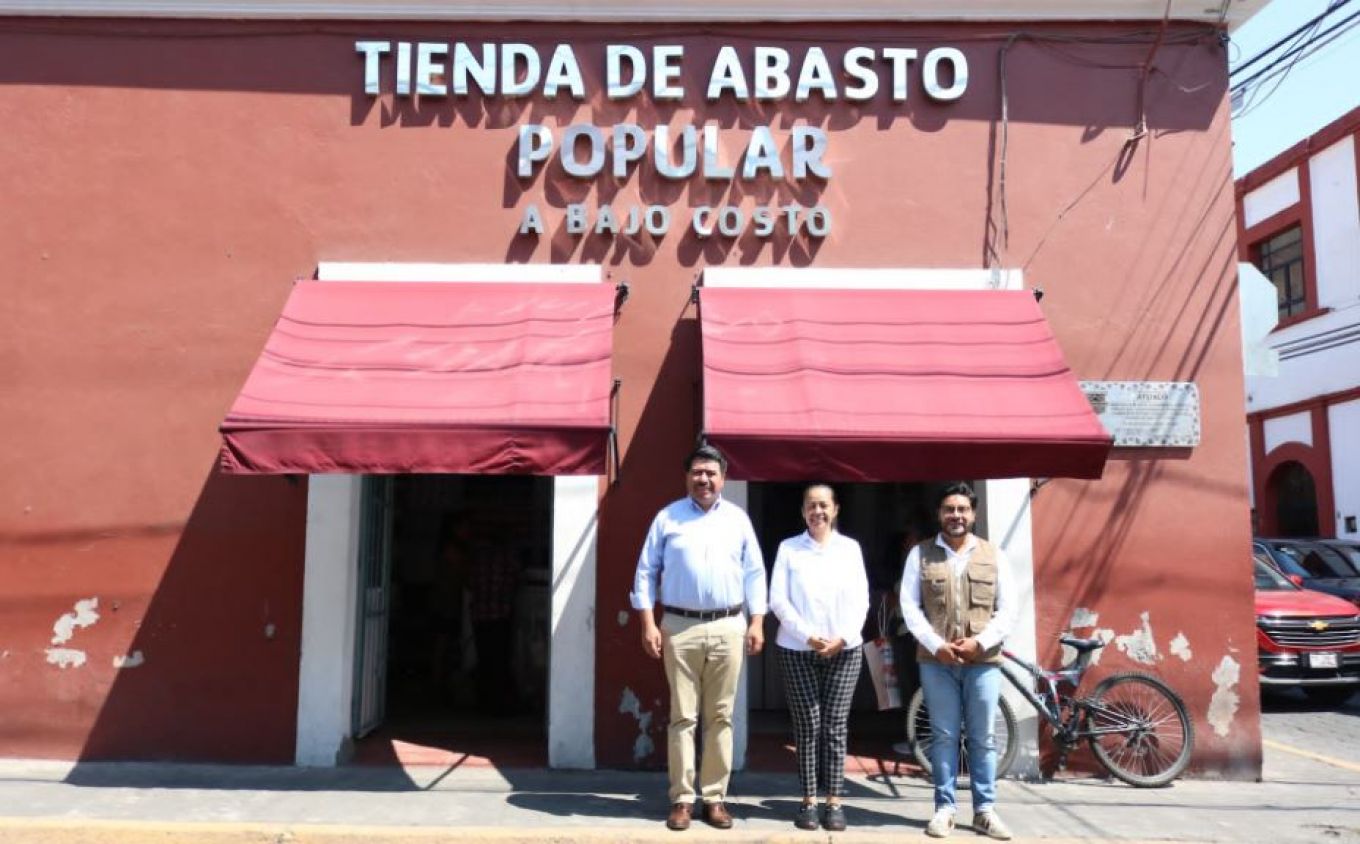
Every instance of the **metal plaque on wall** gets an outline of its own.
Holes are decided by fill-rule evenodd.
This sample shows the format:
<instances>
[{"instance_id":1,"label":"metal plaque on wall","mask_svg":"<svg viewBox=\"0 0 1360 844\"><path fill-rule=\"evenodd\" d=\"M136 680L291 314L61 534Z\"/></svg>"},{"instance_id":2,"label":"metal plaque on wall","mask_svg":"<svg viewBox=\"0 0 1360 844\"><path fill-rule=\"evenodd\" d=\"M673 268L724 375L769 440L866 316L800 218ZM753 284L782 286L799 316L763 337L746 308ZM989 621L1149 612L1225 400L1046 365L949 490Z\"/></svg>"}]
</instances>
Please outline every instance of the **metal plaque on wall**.
<instances>
[{"instance_id":1,"label":"metal plaque on wall","mask_svg":"<svg viewBox=\"0 0 1360 844\"><path fill-rule=\"evenodd\" d=\"M1137 381L1081 381L1080 385L1094 411L1114 439L1114 447L1191 447L1199 445L1201 436L1200 403L1197 385L1191 382Z\"/></svg>"}]
</instances>

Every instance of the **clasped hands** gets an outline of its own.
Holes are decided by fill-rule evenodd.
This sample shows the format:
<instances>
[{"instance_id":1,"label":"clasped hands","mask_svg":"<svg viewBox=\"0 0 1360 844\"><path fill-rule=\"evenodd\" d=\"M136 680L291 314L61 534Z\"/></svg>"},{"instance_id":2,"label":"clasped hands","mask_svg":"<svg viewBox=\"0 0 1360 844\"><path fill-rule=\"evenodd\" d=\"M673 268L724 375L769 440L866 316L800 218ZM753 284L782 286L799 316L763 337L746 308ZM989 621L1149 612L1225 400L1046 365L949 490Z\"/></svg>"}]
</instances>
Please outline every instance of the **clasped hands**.
<instances>
[{"instance_id":1,"label":"clasped hands","mask_svg":"<svg viewBox=\"0 0 1360 844\"><path fill-rule=\"evenodd\" d=\"M806 642L810 647L819 657L826 658L830 658L835 656L843 650L845 646L845 641L840 638L829 639L812 635Z\"/></svg>"},{"instance_id":2,"label":"clasped hands","mask_svg":"<svg viewBox=\"0 0 1360 844\"><path fill-rule=\"evenodd\" d=\"M942 664L967 664L976 662L984 651L975 637L966 637L953 640L942 645L935 652L936 657Z\"/></svg>"}]
</instances>

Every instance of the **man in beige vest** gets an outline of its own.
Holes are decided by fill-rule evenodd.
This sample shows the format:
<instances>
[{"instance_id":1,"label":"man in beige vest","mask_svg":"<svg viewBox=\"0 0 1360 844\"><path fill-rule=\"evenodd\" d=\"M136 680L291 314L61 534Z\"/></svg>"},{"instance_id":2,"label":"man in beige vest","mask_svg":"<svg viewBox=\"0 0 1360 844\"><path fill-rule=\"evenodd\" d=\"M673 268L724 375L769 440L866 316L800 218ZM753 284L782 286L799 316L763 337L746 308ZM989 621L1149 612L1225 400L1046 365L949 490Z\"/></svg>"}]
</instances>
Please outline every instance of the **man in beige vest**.
<instances>
[{"instance_id":1,"label":"man in beige vest","mask_svg":"<svg viewBox=\"0 0 1360 844\"><path fill-rule=\"evenodd\" d=\"M955 789L958 770L960 727L966 736L975 832L1007 841L1012 836L995 811L996 756L993 729L1003 677L999 667L1001 645L1016 623L1017 605L1009 562L1003 550L971 533L976 519L977 496L966 483L950 483L938 494L939 534L914 546L907 557L901 585L901 606L907 627L918 642L917 658L933 735L929 755L933 771L935 813L926 829L927 836L948 837L955 825Z\"/></svg>"}]
</instances>

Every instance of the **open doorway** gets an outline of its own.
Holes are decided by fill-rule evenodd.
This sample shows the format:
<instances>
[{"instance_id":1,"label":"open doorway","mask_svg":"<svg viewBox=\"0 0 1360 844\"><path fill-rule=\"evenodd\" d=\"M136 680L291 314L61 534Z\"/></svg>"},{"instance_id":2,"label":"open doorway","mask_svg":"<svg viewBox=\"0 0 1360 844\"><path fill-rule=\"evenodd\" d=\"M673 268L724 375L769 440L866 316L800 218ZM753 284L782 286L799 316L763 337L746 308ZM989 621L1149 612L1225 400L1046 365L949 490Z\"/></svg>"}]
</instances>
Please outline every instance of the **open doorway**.
<instances>
[{"instance_id":1,"label":"open doorway","mask_svg":"<svg viewBox=\"0 0 1360 844\"><path fill-rule=\"evenodd\" d=\"M404 475L366 485L364 529L385 541L361 541L361 599L355 697L355 762L452 765L482 760L500 766L544 767L547 763L547 706L553 489L551 478L515 476Z\"/></svg>"},{"instance_id":2,"label":"open doorway","mask_svg":"<svg viewBox=\"0 0 1360 844\"><path fill-rule=\"evenodd\" d=\"M882 628L893 644L904 709L879 711L869 671L861 671L850 714L850 754L895 762L893 745L905 740L905 704L918 684L914 655L915 641L904 631L897 608L897 595L903 562L910 546L935 532L931 498L938 485L928 483L833 484L840 507L838 530L861 544L870 586L870 610L863 629L866 641L879 635ZM753 767L787 769L792 763L791 730L779 662L768 649L749 661L747 688L751 723L748 755ZM760 542L768 573L772 569L779 542L805 530L800 507L806 483L766 483L750 483L748 490L749 511ZM766 642L772 648L779 624L772 614L766 617Z\"/></svg>"},{"instance_id":3,"label":"open doorway","mask_svg":"<svg viewBox=\"0 0 1360 844\"><path fill-rule=\"evenodd\" d=\"M1313 476L1302 463L1290 461L1282 464L1274 470L1267 482L1276 506L1276 532L1283 537L1310 537L1319 535L1319 519L1316 488Z\"/></svg>"}]
</instances>

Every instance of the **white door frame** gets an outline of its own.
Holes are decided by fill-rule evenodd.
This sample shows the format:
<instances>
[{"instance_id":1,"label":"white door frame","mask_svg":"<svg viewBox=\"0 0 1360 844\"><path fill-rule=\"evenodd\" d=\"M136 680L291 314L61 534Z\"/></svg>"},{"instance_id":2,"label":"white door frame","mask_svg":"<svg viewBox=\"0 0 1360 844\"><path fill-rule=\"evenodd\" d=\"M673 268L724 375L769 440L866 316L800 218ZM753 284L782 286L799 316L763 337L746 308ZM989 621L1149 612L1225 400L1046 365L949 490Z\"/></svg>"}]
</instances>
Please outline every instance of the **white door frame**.
<instances>
[{"instance_id":1,"label":"white door frame","mask_svg":"<svg viewBox=\"0 0 1360 844\"><path fill-rule=\"evenodd\" d=\"M329 767L339 764L348 755L352 729L352 703L354 688L354 665L362 493L362 477L357 475L309 475L296 740L295 763L300 766Z\"/></svg>"},{"instance_id":2,"label":"white door frame","mask_svg":"<svg viewBox=\"0 0 1360 844\"><path fill-rule=\"evenodd\" d=\"M347 758L352 739L351 730L362 477L358 475L310 475L309 480L295 761L300 766L333 767ZM594 768L594 711L596 568L596 526L601 478L595 475L554 477L548 724L549 765L556 768ZM592 265L540 265L341 263L322 262L317 270L319 281L387 281L603 283L602 268Z\"/></svg>"}]
</instances>

